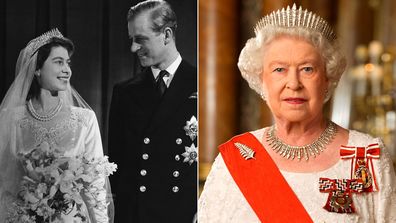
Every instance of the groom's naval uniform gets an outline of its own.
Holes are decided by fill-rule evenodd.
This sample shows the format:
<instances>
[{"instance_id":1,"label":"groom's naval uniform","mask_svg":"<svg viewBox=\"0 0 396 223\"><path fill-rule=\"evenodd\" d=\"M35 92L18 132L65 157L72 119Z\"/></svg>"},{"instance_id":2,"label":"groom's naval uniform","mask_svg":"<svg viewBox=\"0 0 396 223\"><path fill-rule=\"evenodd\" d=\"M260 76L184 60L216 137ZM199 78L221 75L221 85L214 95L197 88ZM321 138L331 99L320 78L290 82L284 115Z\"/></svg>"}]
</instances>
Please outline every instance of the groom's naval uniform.
<instances>
[{"instance_id":1,"label":"groom's naval uniform","mask_svg":"<svg viewBox=\"0 0 396 223\"><path fill-rule=\"evenodd\" d=\"M196 134L197 124L196 120L197 114L197 78L196 69L183 60L182 60L175 73L170 77L171 81L169 86L162 97L158 93L152 69L148 68L130 80L116 85L114 89L110 111L109 142L109 153L110 159L118 164L117 173L110 177L116 211L115 222L192 222L196 212L197 198L197 141Z\"/></svg>"}]
</instances>

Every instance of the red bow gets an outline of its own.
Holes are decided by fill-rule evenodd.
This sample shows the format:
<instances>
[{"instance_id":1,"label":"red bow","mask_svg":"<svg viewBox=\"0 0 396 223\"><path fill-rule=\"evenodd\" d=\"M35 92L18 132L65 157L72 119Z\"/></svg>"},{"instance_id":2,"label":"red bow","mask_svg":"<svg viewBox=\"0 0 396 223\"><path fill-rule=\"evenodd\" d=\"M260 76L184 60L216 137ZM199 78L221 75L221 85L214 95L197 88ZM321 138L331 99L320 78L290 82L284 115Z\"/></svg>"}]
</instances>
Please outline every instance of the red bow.
<instances>
[{"instance_id":1,"label":"red bow","mask_svg":"<svg viewBox=\"0 0 396 223\"><path fill-rule=\"evenodd\" d=\"M378 144L375 144L371 144L366 147L361 147L341 146L340 153L341 159L352 159L351 166L351 178L356 179L361 179L364 183L364 192L379 191L376 181L373 165L372 159L379 159L380 155L380 148Z\"/></svg>"}]
</instances>

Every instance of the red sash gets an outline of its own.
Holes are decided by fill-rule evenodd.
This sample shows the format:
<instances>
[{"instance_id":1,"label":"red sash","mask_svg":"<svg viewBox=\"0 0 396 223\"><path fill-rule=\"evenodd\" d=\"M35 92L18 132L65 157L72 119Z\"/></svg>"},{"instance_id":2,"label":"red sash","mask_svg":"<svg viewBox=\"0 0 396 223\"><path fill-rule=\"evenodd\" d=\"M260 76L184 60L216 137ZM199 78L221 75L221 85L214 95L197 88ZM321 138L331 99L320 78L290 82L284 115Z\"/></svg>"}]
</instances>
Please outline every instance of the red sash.
<instances>
[{"instance_id":1,"label":"red sash","mask_svg":"<svg viewBox=\"0 0 396 223\"><path fill-rule=\"evenodd\" d=\"M274 162L260 142L251 133L246 133L233 138L219 147L222 157L228 169L243 195L261 221L261 222L280 223L288 222L301 223L308 223L313 222L307 212L282 175ZM237 142L242 143L255 151L254 159L245 160L241 155L234 143Z\"/></svg>"}]
</instances>

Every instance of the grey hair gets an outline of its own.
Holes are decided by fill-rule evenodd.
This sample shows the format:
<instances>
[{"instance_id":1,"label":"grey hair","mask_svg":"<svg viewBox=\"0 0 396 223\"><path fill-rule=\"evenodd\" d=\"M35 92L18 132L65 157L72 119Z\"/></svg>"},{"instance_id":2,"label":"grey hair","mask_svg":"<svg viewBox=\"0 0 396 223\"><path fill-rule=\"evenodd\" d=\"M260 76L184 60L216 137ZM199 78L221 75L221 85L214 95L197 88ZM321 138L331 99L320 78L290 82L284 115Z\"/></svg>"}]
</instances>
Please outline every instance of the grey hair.
<instances>
[{"instance_id":1,"label":"grey hair","mask_svg":"<svg viewBox=\"0 0 396 223\"><path fill-rule=\"evenodd\" d=\"M255 36L247 41L239 56L238 66L243 77L248 83L250 88L251 88L264 98L265 89L263 89L262 75L263 71L263 56L265 53L265 47L273 40L281 36L289 36L304 39L313 45L319 52L325 62L326 74L329 81L328 92L326 94L325 103L329 100L341 77L346 68L346 59L341 50L337 40L329 41L323 36L319 32L305 28L299 27L289 27L267 26L262 29L257 31Z\"/></svg>"}]
</instances>

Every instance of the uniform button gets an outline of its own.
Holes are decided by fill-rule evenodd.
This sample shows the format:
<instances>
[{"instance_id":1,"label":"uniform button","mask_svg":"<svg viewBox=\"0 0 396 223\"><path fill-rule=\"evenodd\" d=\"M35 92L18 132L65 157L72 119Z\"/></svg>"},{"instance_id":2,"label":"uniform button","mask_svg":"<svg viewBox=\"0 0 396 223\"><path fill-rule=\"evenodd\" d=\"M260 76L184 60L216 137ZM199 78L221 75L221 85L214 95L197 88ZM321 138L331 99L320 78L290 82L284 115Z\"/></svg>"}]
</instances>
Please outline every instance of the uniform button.
<instances>
[{"instance_id":1,"label":"uniform button","mask_svg":"<svg viewBox=\"0 0 396 223\"><path fill-rule=\"evenodd\" d=\"M144 186L140 186L140 188L139 188L141 192L145 192L146 191L146 187Z\"/></svg>"},{"instance_id":2,"label":"uniform button","mask_svg":"<svg viewBox=\"0 0 396 223\"><path fill-rule=\"evenodd\" d=\"M176 161L179 161L180 160L180 156L178 155L176 155L175 158Z\"/></svg>"},{"instance_id":3,"label":"uniform button","mask_svg":"<svg viewBox=\"0 0 396 223\"><path fill-rule=\"evenodd\" d=\"M176 193L179 191L179 187L175 186L172 188L172 190L175 194Z\"/></svg>"},{"instance_id":4,"label":"uniform button","mask_svg":"<svg viewBox=\"0 0 396 223\"><path fill-rule=\"evenodd\" d=\"M145 153L145 154L142 155L142 159L144 160L148 160L149 156L149 155Z\"/></svg>"},{"instance_id":5,"label":"uniform button","mask_svg":"<svg viewBox=\"0 0 396 223\"><path fill-rule=\"evenodd\" d=\"M141 176L145 176L147 173L148 172L144 169L143 168L140 172Z\"/></svg>"},{"instance_id":6,"label":"uniform button","mask_svg":"<svg viewBox=\"0 0 396 223\"><path fill-rule=\"evenodd\" d=\"M180 145L182 143L182 139L181 138L177 138L176 140L176 144Z\"/></svg>"},{"instance_id":7,"label":"uniform button","mask_svg":"<svg viewBox=\"0 0 396 223\"><path fill-rule=\"evenodd\" d=\"M174 171L173 174L173 176L177 178L180 174L179 171Z\"/></svg>"},{"instance_id":8,"label":"uniform button","mask_svg":"<svg viewBox=\"0 0 396 223\"><path fill-rule=\"evenodd\" d=\"M147 137L145 138L144 138L143 142L144 140L144 144L149 144L150 143L150 139Z\"/></svg>"}]
</instances>

